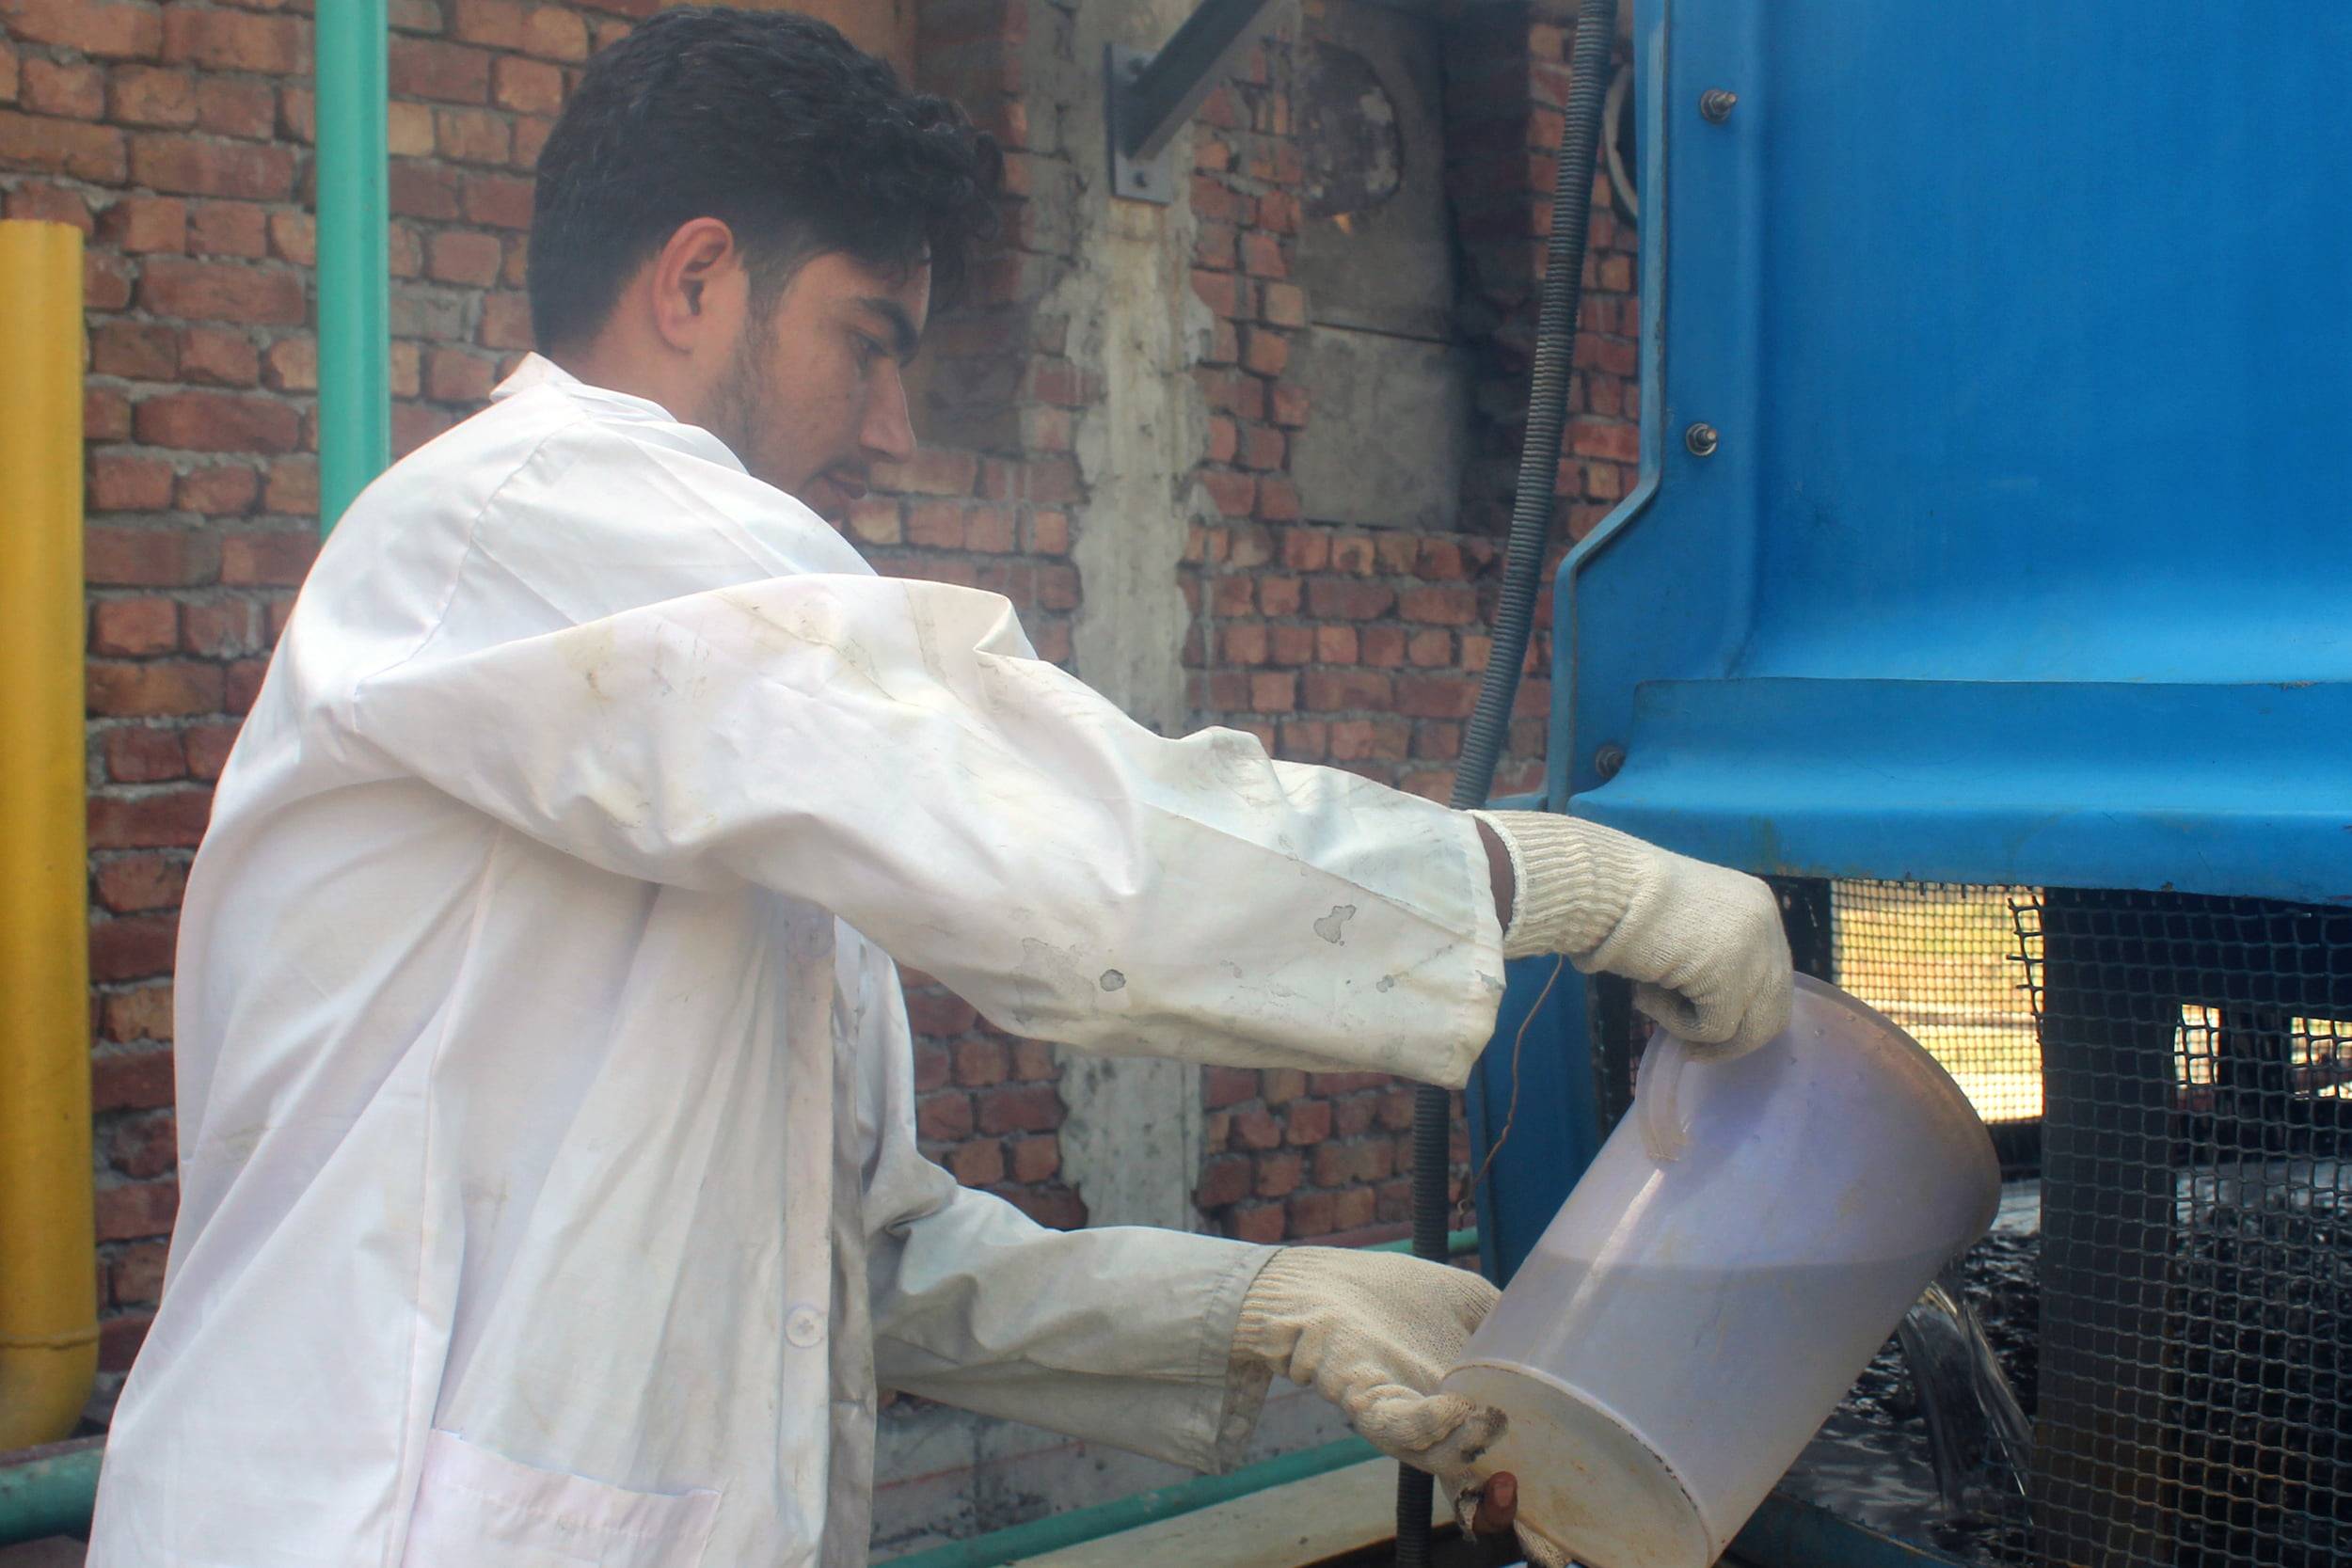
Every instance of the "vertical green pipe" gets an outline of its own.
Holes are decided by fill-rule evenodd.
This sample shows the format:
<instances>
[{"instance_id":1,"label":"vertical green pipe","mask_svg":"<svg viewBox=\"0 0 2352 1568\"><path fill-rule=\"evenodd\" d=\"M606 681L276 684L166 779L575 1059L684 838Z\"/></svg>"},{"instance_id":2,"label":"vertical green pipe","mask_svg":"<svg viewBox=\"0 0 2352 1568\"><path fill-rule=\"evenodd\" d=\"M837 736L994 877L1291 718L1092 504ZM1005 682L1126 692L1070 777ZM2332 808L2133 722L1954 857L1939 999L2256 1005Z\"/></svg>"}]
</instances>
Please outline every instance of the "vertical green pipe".
<instances>
[{"instance_id":1,"label":"vertical green pipe","mask_svg":"<svg viewBox=\"0 0 2352 1568\"><path fill-rule=\"evenodd\" d=\"M319 414L321 531L328 531L350 502L389 462L389 426L387 0L333 0L318 7L315 32L317 150L316 171Z\"/></svg>"}]
</instances>

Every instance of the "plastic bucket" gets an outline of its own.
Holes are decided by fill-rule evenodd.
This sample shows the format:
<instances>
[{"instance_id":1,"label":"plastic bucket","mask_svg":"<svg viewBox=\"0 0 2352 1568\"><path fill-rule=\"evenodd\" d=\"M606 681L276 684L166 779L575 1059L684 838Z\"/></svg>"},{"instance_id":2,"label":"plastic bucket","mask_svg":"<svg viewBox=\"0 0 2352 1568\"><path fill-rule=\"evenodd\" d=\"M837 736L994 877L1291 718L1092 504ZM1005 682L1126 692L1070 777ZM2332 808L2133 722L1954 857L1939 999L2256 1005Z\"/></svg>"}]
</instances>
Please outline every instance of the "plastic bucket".
<instances>
[{"instance_id":1,"label":"plastic bucket","mask_svg":"<svg viewBox=\"0 0 2352 1568\"><path fill-rule=\"evenodd\" d=\"M1708 1568L1773 1486L1939 1268L1985 1232L1999 1198L1999 1166L1982 1123L1944 1069L1889 1020L1835 988L1799 976L1789 1030L1756 1052L1725 1064L1692 1060L1681 1042L1661 1036L1645 1060L1636 1100L1442 1385L1504 1412L1509 1425L1476 1467L1518 1476L1519 1522L1590 1568Z\"/></svg>"}]
</instances>

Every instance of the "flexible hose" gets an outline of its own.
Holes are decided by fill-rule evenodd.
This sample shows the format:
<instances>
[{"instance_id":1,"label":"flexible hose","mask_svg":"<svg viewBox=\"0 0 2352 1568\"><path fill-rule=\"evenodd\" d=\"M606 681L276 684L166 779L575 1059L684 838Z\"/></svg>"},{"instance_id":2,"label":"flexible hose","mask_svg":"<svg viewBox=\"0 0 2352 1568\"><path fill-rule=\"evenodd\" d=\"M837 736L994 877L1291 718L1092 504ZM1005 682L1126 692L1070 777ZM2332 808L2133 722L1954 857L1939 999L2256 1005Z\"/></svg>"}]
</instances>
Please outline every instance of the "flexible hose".
<instances>
[{"instance_id":1,"label":"flexible hose","mask_svg":"<svg viewBox=\"0 0 2352 1568\"><path fill-rule=\"evenodd\" d=\"M1451 802L1457 810L1483 807L1490 798L1494 774L1508 742L1509 723L1527 651L1554 510L1554 496L1581 289L1593 177L1614 31L1615 0L1582 0L1578 20L1535 340L1528 412L1492 644L1476 707L1465 736ZM1412 1238L1414 1256L1438 1261L1446 1259L1450 1196L1451 1094L1443 1088L1422 1085L1416 1092L1413 1132ZM1397 1510L1397 1568L1427 1568L1431 1545L1432 1487L1426 1473L1400 1465Z\"/></svg>"}]
</instances>

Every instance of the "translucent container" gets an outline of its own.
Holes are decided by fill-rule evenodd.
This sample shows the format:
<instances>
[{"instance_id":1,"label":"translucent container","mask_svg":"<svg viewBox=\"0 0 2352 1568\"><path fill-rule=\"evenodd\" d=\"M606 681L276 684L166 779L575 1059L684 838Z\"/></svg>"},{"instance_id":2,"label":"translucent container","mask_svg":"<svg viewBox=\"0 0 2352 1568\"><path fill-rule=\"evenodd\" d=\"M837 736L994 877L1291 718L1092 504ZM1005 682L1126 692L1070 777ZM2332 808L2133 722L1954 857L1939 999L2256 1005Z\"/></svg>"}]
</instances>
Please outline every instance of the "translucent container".
<instances>
[{"instance_id":1,"label":"translucent container","mask_svg":"<svg viewBox=\"0 0 2352 1568\"><path fill-rule=\"evenodd\" d=\"M1708 1568L1796 1457L1937 1270L1985 1232L1998 1201L1999 1166L1981 1121L1944 1069L1889 1020L1835 988L1799 976L1790 1029L1743 1058L1717 1065L1691 1059L1683 1043L1660 1036L1645 1061L1635 1103L1572 1193L1442 1386L1505 1412L1509 1425L1476 1467L1518 1476L1519 1522L1590 1568Z\"/></svg>"}]
</instances>

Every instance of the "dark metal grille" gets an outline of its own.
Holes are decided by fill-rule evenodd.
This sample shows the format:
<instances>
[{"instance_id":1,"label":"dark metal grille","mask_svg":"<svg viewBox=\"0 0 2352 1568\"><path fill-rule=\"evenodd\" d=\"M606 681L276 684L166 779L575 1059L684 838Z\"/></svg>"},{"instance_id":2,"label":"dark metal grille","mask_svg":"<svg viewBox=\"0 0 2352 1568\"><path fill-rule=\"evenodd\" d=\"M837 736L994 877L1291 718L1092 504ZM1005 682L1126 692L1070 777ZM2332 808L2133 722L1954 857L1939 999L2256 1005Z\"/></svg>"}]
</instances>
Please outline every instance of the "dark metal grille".
<instances>
[{"instance_id":1,"label":"dark metal grille","mask_svg":"<svg viewBox=\"0 0 2352 1568\"><path fill-rule=\"evenodd\" d=\"M2030 969L2046 1056L2042 1214L2042 1334L2034 1517L2043 1559L2078 1564L2316 1565L2352 1559L2352 1395L2341 1374L2352 1333L2352 1188L2344 1177L2348 1019L2352 1019L2352 912L2236 898L2055 889L2019 911L2020 933L2040 942Z\"/></svg>"},{"instance_id":2,"label":"dark metal grille","mask_svg":"<svg viewBox=\"0 0 2352 1568\"><path fill-rule=\"evenodd\" d=\"M1901 1406L1909 1378L1891 1345L1803 1464L1881 1464L1890 1483L1854 1510L1952 1559L2104 1568L2308 1568L2352 1559L2352 911L2168 893L1790 880L1778 884L1799 967L1848 987L1914 1033L1953 1073L1992 1126L2015 1183L2004 1210L2024 1216L1970 1258L1968 1272L2035 1430L2028 1523L1960 1519L1886 1502L1892 1491L1915 1491L1921 1470ZM1595 988L1596 1064L1606 1115L1622 1114L1645 1029L1615 983ZM1836 1492L1869 1493L1848 1474L1789 1484L1836 1512ZM2026 1314L2013 1325L1981 1287L1990 1265Z\"/></svg>"}]
</instances>

